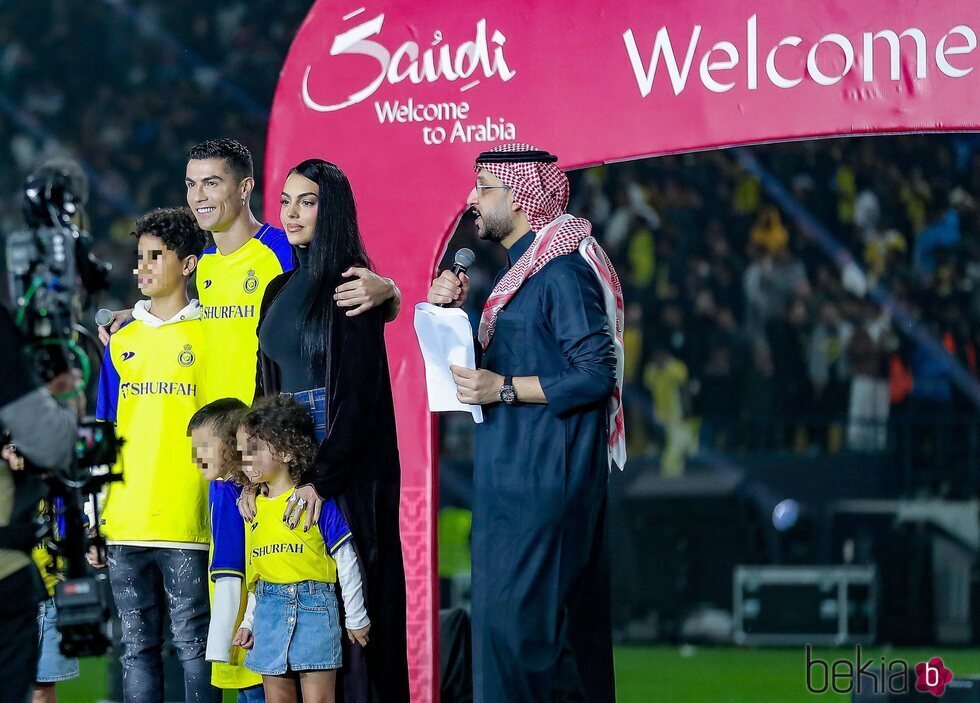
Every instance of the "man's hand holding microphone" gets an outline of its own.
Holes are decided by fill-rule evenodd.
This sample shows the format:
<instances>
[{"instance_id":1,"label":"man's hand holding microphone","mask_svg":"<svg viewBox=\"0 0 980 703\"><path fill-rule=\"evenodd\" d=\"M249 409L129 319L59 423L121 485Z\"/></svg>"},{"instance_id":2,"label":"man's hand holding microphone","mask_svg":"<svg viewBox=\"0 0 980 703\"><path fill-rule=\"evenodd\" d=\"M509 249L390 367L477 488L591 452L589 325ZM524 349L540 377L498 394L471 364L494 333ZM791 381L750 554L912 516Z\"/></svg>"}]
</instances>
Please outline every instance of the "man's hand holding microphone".
<instances>
[{"instance_id":1,"label":"man's hand holding microphone","mask_svg":"<svg viewBox=\"0 0 980 703\"><path fill-rule=\"evenodd\" d=\"M429 303L442 307L459 308L464 305L469 292L470 280L466 273L467 268L475 261L475 254L469 249L463 248L456 253L452 270L444 271L432 281L427 297ZM470 369L452 364L450 369L457 387L457 399L465 404L484 405L500 402L500 391L504 380L503 376L484 369Z\"/></svg>"},{"instance_id":2,"label":"man's hand holding microphone","mask_svg":"<svg viewBox=\"0 0 980 703\"><path fill-rule=\"evenodd\" d=\"M427 297L429 303L442 307L462 307L468 295L470 282L466 272L475 260L475 254L469 248L462 248L455 255L453 269L444 271L432 282Z\"/></svg>"}]
</instances>

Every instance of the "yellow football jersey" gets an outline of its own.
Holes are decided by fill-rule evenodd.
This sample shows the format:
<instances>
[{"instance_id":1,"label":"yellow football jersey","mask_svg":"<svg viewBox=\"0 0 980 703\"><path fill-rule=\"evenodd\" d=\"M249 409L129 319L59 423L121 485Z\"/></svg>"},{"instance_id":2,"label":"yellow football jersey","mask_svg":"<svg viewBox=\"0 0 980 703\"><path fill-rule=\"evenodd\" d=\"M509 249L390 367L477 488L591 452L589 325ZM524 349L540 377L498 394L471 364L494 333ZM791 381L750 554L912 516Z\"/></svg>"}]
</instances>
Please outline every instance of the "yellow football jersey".
<instances>
[{"instance_id":1,"label":"yellow football jersey","mask_svg":"<svg viewBox=\"0 0 980 703\"><path fill-rule=\"evenodd\" d=\"M208 396L214 399L235 397L250 405L254 398L257 363L258 338L256 332L262 299L267 286L273 278L293 268L293 254L284 232L265 223L254 237L232 254L222 255L215 246L208 247L201 256L197 270L197 287L203 310L202 319L208 348L213 351L207 356L208 376Z\"/></svg>"},{"instance_id":2,"label":"yellow football jersey","mask_svg":"<svg viewBox=\"0 0 980 703\"><path fill-rule=\"evenodd\" d=\"M110 484L101 519L104 535L108 541L164 541L208 544L210 540L207 504L208 484L193 463L187 428L190 416L207 402L203 323L195 318L154 327L138 319L130 322L113 335L105 351L100 377L96 417L101 420L115 422L117 434L125 440L120 454L123 482Z\"/></svg>"},{"instance_id":3,"label":"yellow football jersey","mask_svg":"<svg viewBox=\"0 0 980 703\"><path fill-rule=\"evenodd\" d=\"M292 530L282 519L288 499L295 489L291 489L273 499L257 495L255 519L245 528L246 578L249 588L253 589L257 580L278 584L298 583L309 580L330 583L337 582L337 566L332 555L351 538L351 532L340 510L332 499L324 502L317 530L304 531L300 523Z\"/></svg>"},{"instance_id":4,"label":"yellow football jersey","mask_svg":"<svg viewBox=\"0 0 980 703\"><path fill-rule=\"evenodd\" d=\"M54 559L49 551L42 545L36 545L32 551L32 558L42 577L48 597L53 597L54 593L55 587L60 580L58 573L54 570Z\"/></svg>"},{"instance_id":5,"label":"yellow football jersey","mask_svg":"<svg viewBox=\"0 0 980 703\"><path fill-rule=\"evenodd\" d=\"M54 593L55 587L61 578L56 568L55 559L45 546L44 542L35 545L32 551L32 559L37 567L42 577L45 589L49 597L53 597ZM45 510L45 501L40 501L38 508L39 514L43 514ZM59 517L58 524L58 533L60 533L61 521Z\"/></svg>"}]
</instances>

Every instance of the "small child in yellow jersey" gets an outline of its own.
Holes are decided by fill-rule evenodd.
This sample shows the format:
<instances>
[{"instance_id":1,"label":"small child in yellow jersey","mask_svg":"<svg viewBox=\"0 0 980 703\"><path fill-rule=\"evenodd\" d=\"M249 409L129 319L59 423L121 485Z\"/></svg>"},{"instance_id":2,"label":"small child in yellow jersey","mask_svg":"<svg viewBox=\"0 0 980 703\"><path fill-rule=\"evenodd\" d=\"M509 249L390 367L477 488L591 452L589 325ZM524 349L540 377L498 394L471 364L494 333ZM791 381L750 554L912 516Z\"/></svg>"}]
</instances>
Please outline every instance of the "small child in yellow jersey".
<instances>
[{"instance_id":1,"label":"small child in yellow jersey","mask_svg":"<svg viewBox=\"0 0 980 703\"><path fill-rule=\"evenodd\" d=\"M250 650L244 662L250 670L262 674L266 697L278 701L295 701L298 679L304 700L335 701L336 671L342 666L341 639L345 625L350 642L367 645L370 625L364 602L362 581L349 527L333 499L324 502L317 530L304 531L300 526L291 529L281 516L302 472L311 464L316 450L312 420L306 409L290 397L272 397L260 401L241 418L236 435L244 473L252 482L266 484L269 494L256 497L256 517L245 529L246 581L255 594L253 629L241 628L234 642ZM345 624L341 626L336 592L338 583L344 600Z\"/></svg>"},{"instance_id":2,"label":"small child in yellow jersey","mask_svg":"<svg viewBox=\"0 0 980 703\"><path fill-rule=\"evenodd\" d=\"M42 575L48 598L39 605L38 618L40 655L36 674L32 703L56 703L57 699L55 687L56 683L79 677L79 663L77 658L64 656L60 651L61 633L56 629L57 613L54 598L54 589L60 578L54 559L45 544L38 544L33 550L32 557Z\"/></svg>"},{"instance_id":3,"label":"small child in yellow jersey","mask_svg":"<svg viewBox=\"0 0 980 703\"><path fill-rule=\"evenodd\" d=\"M242 586L245 578L245 539L244 524L237 507L243 484L249 482L241 473L237 450L236 435L238 423L248 406L237 398L223 398L209 403L195 412L188 424L195 464L209 483L208 499L211 531L211 545L209 563L211 615L205 657L212 664L211 683L218 689L238 691L238 703L265 703L261 676L245 668L243 649L233 645L234 635L241 626L252 627L244 619L247 590Z\"/></svg>"}]
</instances>

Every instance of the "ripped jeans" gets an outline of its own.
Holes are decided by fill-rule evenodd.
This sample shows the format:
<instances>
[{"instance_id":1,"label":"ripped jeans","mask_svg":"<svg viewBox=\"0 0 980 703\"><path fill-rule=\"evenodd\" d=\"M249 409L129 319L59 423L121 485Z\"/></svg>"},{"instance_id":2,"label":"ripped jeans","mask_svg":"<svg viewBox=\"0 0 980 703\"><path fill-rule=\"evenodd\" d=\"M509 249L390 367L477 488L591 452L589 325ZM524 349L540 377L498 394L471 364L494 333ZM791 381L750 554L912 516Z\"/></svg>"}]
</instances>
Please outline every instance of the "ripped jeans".
<instances>
[{"instance_id":1,"label":"ripped jeans","mask_svg":"<svg viewBox=\"0 0 980 703\"><path fill-rule=\"evenodd\" d=\"M208 552L204 550L161 548L120 545L109 545L108 550L110 584L122 624L121 632L124 703L157 703L163 701L163 670L162 657L164 607L169 612L173 637L173 643L184 672L187 703L211 703L220 700L218 690L211 686L211 665L204 659L209 623L208 588Z\"/></svg>"}]
</instances>

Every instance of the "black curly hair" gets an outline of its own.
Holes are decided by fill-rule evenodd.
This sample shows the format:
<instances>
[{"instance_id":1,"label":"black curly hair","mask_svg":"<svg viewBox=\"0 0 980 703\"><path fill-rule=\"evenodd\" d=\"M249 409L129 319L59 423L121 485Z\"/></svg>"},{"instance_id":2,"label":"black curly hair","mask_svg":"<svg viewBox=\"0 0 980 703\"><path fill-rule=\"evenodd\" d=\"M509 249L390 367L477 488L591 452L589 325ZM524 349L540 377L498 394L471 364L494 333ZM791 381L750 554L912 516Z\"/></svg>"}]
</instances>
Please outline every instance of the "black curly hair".
<instances>
[{"instance_id":1,"label":"black curly hair","mask_svg":"<svg viewBox=\"0 0 980 703\"><path fill-rule=\"evenodd\" d=\"M241 418L248 409L247 405L238 398L224 398L213 401L198 409L190 418L187 429L189 433L196 429L203 427L211 428L222 443L221 457L224 470L222 478L241 485L246 485L250 483L241 470L241 458L237 449L236 434Z\"/></svg>"},{"instance_id":2,"label":"black curly hair","mask_svg":"<svg viewBox=\"0 0 980 703\"><path fill-rule=\"evenodd\" d=\"M207 235L198 225L190 209L186 207L180 208L157 208L145 214L137 220L135 230L131 233L137 240L144 235L152 235L160 238L169 250L174 251L180 261L192 255L200 257L207 243Z\"/></svg>"},{"instance_id":3,"label":"black curly hair","mask_svg":"<svg viewBox=\"0 0 980 703\"><path fill-rule=\"evenodd\" d=\"M314 439L314 426L312 418L306 408L290 397L274 396L259 400L240 417L239 428L244 430L249 437L264 440L277 454L290 456L289 473L295 485L301 476L312 463L317 450L317 445Z\"/></svg>"},{"instance_id":4,"label":"black curly hair","mask_svg":"<svg viewBox=\"0 0 980 703\"><path fill-rule=\"evenodd\" d=\"M189 149L187 155L188 160L220 159L225 160L229 172L233 175L237 182L241 182L244 178L253 176L253 160L249 149L239 142L232 139L211 139L198 144Z\"/></svg>"}]
</instances>

